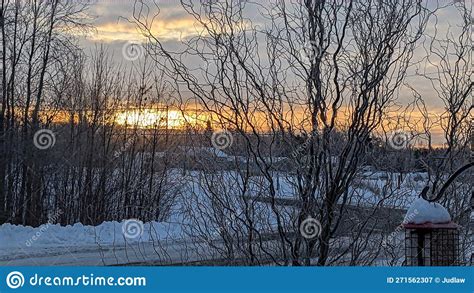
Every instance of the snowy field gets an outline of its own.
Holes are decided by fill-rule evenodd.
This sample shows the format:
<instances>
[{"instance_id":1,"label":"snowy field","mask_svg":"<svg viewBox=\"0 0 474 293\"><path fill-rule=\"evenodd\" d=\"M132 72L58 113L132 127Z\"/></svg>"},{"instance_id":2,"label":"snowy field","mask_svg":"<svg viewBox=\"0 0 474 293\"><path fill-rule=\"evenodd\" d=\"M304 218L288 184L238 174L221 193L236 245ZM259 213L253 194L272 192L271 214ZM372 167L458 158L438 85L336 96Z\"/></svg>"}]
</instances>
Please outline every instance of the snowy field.
<instances>
[{"instance_id":1,"label":"snowy field","mask_svg":"<svg viewBox=\"0 0 474 293\"><path fill-rule=\"evenodd\" d=\"M0 264L5 265L65 265L69 264L80 265L102 265L119 264L142 261L152 255L156 258L154 243L161 245L177 244L181 230L179 224L147 223L140 227L141 231L134 231L130 233L137 233L137 237L128 237L123 234L127 224L123 222L105 222L95 227L78 224L62 227L57 224L45 224L37 228L27 227L8 224L2 225L0 229Z\"/></svg>"},{"instance_id":2,"label":"snowy field","mask_svg":"<svg viewBox=\"0 0 474 293\"><path fill-rule=\"evenodd\" d=\"M209 223L210 233L204 237L198 233L193 225L207 224L208 219L199 215L200 208L208 203L205 190L198 183L202 174L191 172L188 178L181 178L187 185L187 198L179 200L168 222L142 223L135 219L119 222L105 222L97 226L85 226L79 223L71 226L61 226L52 222L36 228L5 224L0 227L0 265L114 265L151 263L160 264L174 264L198 262L213 259L209 247L219 247L219 228ZM400 187L387 188L386 180L394 181L396 175L379 172L363 173L363 175L349 191L353 193L350 204L369 207L380 203L389 208L408 209L415 201L415 208L421 211L415 221L425 221L425 207L417 197L422 188L426 174L417 173L405 175ZM290 180L282 176L278 181L278 197L291 199L294 186ZM221 176L227 185L238 184L238 178L230 171ZM387 232L394 233L391 237L402 244L403 230ZM268 226L262 226L261 230L272 229L274 219L270 217L267 221ZM256 182L254 188L255 196L259 193ZM446 214L440 213L439 217L446 221ZM347 241L340 237L340 243ZM382 258L381 264L386 264ZM195 216L194 221L189 219Z\"/></svg>"}]
</instances>

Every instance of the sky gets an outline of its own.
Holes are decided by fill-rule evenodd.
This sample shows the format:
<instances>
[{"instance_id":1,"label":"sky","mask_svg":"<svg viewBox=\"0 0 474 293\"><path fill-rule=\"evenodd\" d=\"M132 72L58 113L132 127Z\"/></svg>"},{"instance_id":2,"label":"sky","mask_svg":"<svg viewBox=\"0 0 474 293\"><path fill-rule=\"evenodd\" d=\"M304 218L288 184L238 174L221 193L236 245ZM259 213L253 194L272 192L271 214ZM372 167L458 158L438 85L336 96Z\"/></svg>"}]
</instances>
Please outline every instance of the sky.
<instances>
[{"instance_id":1,"label":"sky","mask_svg":"<svg viewBox=\"0 0 474 293\"><path fill-rule=\"evenodd\" d=\"M96 45L105 44L113 54L116 61L122 62L122 49L127 42L132 41L140 42L144 39L137 30L134 24L129 21L133 16L134 0L86 0L92 2L88 12L94 17L92 23L96 28L80 39L80 44L91 52ZM192 17L186 13L178 0L143 0L154 8L153 1L159 5L160 12L154 23L154 31L166 47L173 48L179 45L180 40L193 36L197 31ZM426 29L427 34L433 34L435 30L435 21L438 31L438 35L445 35L449 27L453 32L460 23L459 14L449 0L438 0L439 5L447 6L436 13L436 17L432 18ZM441 113L444 104L437 96L430 83L425 79L414 75L416 67L411 67L406 81L420 93L430 111L436 114ZM400 92L399 102L405 106L414 98L407 88L403 88ZM427 56L425 52L420 45L415 52L413 58L414 63ZM159 11L152 9L150 15ZM430 74L430 67L426 71ZM434 5L432 0L429 5Z\"/></svg>"}]
</instances>

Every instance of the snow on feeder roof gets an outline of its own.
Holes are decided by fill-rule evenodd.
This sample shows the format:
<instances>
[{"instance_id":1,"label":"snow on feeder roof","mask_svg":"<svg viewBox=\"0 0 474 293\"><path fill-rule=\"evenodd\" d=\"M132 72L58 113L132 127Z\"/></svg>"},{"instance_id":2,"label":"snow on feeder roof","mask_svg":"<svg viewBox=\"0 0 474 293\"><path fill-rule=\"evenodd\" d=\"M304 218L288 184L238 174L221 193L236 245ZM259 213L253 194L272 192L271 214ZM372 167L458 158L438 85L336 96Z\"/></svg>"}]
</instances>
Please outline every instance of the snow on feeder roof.
<instances>
[{"instance_id":1,"label":"snow on feeder roof","mask_svg":"<svg viewBox=\"0 0 474 293\"><path fill-rule=\"evenodd\" d=\"M405 230L405 264L409 266L455 266L460 265L459 230L459 226L452 222L449 213L444 207L437 203L430 202L422 198L417 198L408 210L403 223Z\"/></svg>"},{"instance_id":2,"label":"snow on feeder roof","mask_svg":"<svg viewBox=\"0 0 474 293\"><path fill-rule=\"evenodd\" d=\"M451 217L447 210L441 205L437 203L431 203L422 198L417 198L412 204L408 210L404 220L404 225L411 224L424 224L428 223L437 224L445 224L451 222Z\"/></svg>"}]
</instances>

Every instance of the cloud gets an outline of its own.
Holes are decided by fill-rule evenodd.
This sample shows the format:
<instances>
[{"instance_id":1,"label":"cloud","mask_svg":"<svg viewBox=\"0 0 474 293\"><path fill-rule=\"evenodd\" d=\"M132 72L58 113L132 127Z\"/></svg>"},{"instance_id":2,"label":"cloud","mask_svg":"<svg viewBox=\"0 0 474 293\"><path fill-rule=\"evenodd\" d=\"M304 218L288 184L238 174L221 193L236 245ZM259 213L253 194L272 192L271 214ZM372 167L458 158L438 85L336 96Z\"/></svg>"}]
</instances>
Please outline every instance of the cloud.
<instances>
[{"instance_id":1,"label":"cloud","mask_svg":"<svg viewBox=\"0 0 474 293\"><path fill-rule=\"evenodd\" d=\"M186 19L166 20L159 19L154 22L151 30L153 35L165 41L168 40L179 40L199 34L199 29L192 18L184 18ZM90 36L91 39L97 41L106 41L104 42L116 41L139 40L144 38L138 30L135 24L127 22L124 20L121 21L105 23L97 25L95 33Z\"/></svg>"},{"instance_id":2,"label":"cloud","mask_svg":"<svg viewBox=\"0 0 474 293\"><path fill-rule=\"evenodd\" d=\"M127 41L144 39L138 30L132 19L134 8L134 1L115 1L109 0L101 1L97 0L98 2L90 6L90 13L95 16L94 24L97 30L88 36L91 41L100 42ZM152 33L163 41L172 40L179 40L193 36L198 34L200 30L194 19L184 11L178 1L158 1L159 9L149 0L145 1L149 10L145 13L151 18L155 15L152 28Z\"/></svg>"}]
</instances>

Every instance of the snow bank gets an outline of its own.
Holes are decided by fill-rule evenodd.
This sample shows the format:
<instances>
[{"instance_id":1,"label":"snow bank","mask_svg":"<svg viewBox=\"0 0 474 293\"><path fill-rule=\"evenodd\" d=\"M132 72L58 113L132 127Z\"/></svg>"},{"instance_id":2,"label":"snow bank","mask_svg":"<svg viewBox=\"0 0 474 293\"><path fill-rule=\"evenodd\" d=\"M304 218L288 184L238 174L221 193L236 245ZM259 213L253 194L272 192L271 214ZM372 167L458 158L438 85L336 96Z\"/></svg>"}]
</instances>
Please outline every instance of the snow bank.
<instances>
[{"instance_id":1,"label":"snow bank","mask_svg":"<svg viewBox=\"0 0 474 293\"><path fill-rule=\"evenodd\" d=\"M175 224L155 222L145 223L132 219L120 222L104 222L97 226L87 226L77 223L73 225L61 226L58 224L45 224L36 228L25 226L6 224L0 225L0 254L7 252L7 248L53 247L68 247L98 245L123 245L127 243L146 242L150 242L160 240L168 240L179 239L181 234L181 225Z\"/></svg>"},{"instance_id":2,"label":"snow bank","mask_svg":"<svg viewBox=\"0 0 474 293\"><path fill-rule=\"evenodd\" d=\"M408 210L403 223L419 224L423 224L429 222L434 224L441 223L447 223L451 221L451 218L448 212L444 207L437 203L431 203L427 201L422 198L417 198L412 204Z\"/></svg>"}]
</instances>

